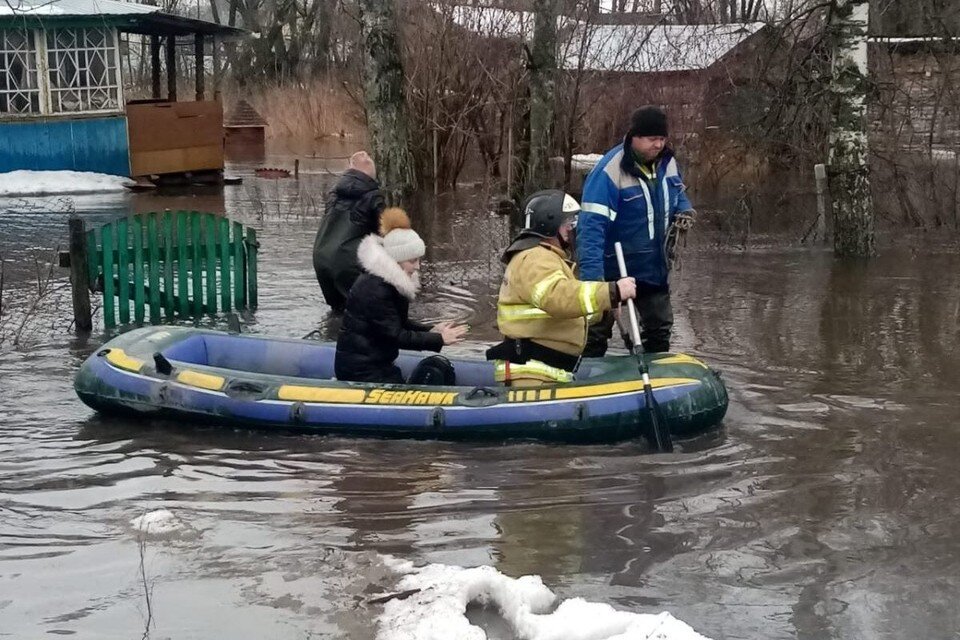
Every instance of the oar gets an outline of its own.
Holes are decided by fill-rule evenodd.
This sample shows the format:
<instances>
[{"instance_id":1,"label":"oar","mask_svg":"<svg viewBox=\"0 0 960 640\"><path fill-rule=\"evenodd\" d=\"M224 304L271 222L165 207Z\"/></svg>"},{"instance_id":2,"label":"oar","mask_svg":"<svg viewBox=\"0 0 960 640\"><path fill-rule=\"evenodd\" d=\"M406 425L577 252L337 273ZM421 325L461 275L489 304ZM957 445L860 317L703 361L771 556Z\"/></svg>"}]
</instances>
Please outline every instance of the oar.
<instances>
[{"instance_id":1,"label":"oar","mask_svg":"<svg viewBox=\"0 0 960 640\"><path fill-rule=\"evenodd\" d=\"M633 342L633 350L636 357L643 384L644 392L645 408L649 413L654 436L654 443L658 451L665 452L673 452L673 445L669 431L659 415L659 409L655 401L649 377L647 364L643 357L637 313L633 299L628 299L627 304L630 318L631 338ZM628 277L621 243L617 242L615 248L618 265L621 278Z\"/></svg>"}]
</instances>

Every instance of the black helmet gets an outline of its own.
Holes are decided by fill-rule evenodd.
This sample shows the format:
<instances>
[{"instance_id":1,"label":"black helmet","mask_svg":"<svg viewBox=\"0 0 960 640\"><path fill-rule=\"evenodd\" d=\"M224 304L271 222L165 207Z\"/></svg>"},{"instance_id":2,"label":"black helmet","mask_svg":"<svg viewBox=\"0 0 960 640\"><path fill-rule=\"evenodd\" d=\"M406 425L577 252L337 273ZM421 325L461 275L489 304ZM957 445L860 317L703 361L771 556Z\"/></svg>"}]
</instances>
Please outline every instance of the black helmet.
<instances>
[{"instance_id":1,"label":"black helmet","mask_svg":"<svg viewBox=\"0 0 960 640\"><path fill-rule=\"evenodd\" d=\"M556 236L563 223L570 219L575 218L580 211L579 203L571 196L558 189L537 191L528 198L523 209L524 221L523 229L521 233L526 236L533 235L548 238Z\"/></svg>"}]
</instances>

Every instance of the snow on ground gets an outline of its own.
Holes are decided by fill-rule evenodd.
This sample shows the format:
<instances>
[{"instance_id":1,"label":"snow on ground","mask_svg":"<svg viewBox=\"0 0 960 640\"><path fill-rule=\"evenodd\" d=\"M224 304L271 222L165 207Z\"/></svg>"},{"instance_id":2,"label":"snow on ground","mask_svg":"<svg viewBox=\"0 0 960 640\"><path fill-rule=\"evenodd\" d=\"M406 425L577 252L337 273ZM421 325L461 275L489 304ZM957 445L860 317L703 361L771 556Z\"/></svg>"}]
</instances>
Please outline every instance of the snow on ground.
<instances>
[{"instance_id":1,"label":"snow on ground","mask_svg":"<svg viewBox=\"0 0 960 640\"><path fill-rule=\"evenodd\" d=\"M0 196L31 196L65 194L101 193L124 191L126 186L130 186L135 183L127 177L87 172L65 171L42 171L18 170L0 174Z\"/></svg>"},{"instance_id":2,"label":"snow on ground","mask_svg":"<svg viewBox=\"0 0 960 640\"><path fill-rule=\"evenodd\" d=\"M163 534L172 532L182 528L183 524L167 509L162 508L157 510L146 513L132 520L130 524L134 529L145 534Z\"/></svg>"},{"instance_id":3,"label":"snow on ground","mask_svg":"<svg viewBox=\"0 0 960 640\"><path fill-rule=\"evenodd\" d=\"M468 604L477 603L498 611L516 637L521 640L709 640L667 613L645 614L616 610L611 605L574 598L563 601L554 609L556 597L543 583L540 577L530 575L514 579L489 566L469 568L437 564L415 569L409 564L390 559L387 564L397 571L407 573L397 586L398 591L421 590L406 598L387 601L379 621L378 640L486 640L485 631L467 621L466 612Z\"/></svg>"},{"instance_id":4,"label":"snow on ground","mask_svg":"<svg viewBox=\"0 0 960 640\"><path fill-rule=\"evenodd\" d=\"M601 154L575 154L571 156L571 168L581 170L590 170L602 159L603 155Z\"/></svg>"}]
</instances>

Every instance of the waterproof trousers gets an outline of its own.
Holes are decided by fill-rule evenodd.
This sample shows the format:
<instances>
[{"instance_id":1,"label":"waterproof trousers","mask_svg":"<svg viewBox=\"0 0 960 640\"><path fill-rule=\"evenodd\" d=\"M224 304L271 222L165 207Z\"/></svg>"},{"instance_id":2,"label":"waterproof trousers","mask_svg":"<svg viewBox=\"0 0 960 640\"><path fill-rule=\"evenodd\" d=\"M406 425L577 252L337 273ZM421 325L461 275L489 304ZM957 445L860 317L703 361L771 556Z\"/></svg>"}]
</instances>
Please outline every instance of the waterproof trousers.
<instances>
[{"instance_id":1,"label":"waterproof trousers","mask_svg":"<svg viewBox=\"0 0 960 640\"><path fill-rule=\"evenodd\" d=\"M644 351L652 353L669 351L673 317L669 287L657 287L638 282L636 305L641 327L641 340ZM613 311L607 311L599 322L589 328L588 335L583 357L601 357L605 355L615 322ZM629 337L629 318L624 304L621 322L624 330L624 341L628 349L632 348L632 342Z\"/></svg>"}]
</instances>

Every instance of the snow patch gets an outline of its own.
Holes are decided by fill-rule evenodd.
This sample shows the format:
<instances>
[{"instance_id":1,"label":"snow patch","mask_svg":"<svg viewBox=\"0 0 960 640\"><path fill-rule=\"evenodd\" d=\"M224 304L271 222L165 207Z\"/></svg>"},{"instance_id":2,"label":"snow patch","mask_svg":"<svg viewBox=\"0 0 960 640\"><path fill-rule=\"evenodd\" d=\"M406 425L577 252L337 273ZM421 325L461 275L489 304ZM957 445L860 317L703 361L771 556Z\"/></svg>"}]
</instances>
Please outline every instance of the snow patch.
<instances>
[{"instance_id":1,"label":"snow patch","mask_svg":"<svg viewBox=\"0 0 960 640\"><path fill-rule=\"evenodd\" d=\"M514 579L489 566L471 568L434 564L409 572L398 584L398 590L420 590L408 598L388 601L379 620L378 640L486 640L486 635L482 629L471 624L466 616L467 605L475 603L497 610L519 640L709 640L666 612L655 615L616 610L611 605L574 598L563 601L551 613L556 597L543 583L539 576L529 575ZM395 566L401 564L393 558L389 560Z\"/></svg>"},{"instance_id":2,"label":"snow patch","mask_svg":"<svg viewBox=\"0 0 960 640\"><path fill-rule=\"evenodd\" d=\"M592 170L595 165L602 159L603 155L601 154L575 154L571 156L571 168L579 170Z\"/></svg>"},{"instance_id":3,"label":"snow patch","mask_svg":"<svg viewBox=\"0 0 960 640\"><path fill-rule=\"evenodd\" d=\"M131 526L138 531L144 534L164 534L179 530L185 525L169 510L162 508L160 509L146 513L134 519L130 522Z\"/></svg>"},{"instance_id":4,"label":"snow patch","mask_svg":"<svg viewBox=\"0 0 960 640\"><path fill-rule=\"evenodd\" d=\"M415 567L412 561L395 558L393 555L381 554L380 557L381 561L385 566L399 574L407 574L415 571Z\"/></svg>"},{"instance_id":5,"label":"snow patch","mask_svg":"<svg viewBox=\"0 0 960 640\"><path fill-rule=\"evenodd\" d=\"M124 191L126 187L134 185L134 181L126 177L88 172L64 171L44 171L18 170L0 174L0 196L31 196L65 194L104 193Z\"/></svg>"}]
</instances>

